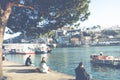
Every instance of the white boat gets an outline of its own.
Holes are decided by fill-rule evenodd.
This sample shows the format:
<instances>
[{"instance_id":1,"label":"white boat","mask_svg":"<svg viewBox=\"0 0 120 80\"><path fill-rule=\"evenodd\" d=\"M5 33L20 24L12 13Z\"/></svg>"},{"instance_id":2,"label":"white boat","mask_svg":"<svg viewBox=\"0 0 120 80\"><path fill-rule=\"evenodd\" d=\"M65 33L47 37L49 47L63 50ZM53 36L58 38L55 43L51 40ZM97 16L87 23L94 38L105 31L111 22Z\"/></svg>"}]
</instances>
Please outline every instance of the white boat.
<instances>
[{"instance_id":1,"label":"white boat","mask_svg":"<svg viewBox=\"0 0 120 80\"><path fill-rule=\"evenodd\" d=\"M47 53L50 52L51 50L46 44L38 44L38 43L34 43L34 44L33 43L15 43L14 44L12 43L12 44L3 44L4 47L4 51L5 51L12 54L16 53L15 54L35 54L36 53L36 51L39 51L39 53ZM49 50L48 50L49 49ZM38 52L37 53L38 53Z\"/></svg>"},{"instance_id":2,"label":"white boat","mask_svg":"<svg viewBox=\"0 0 120 80\"><path fill-rule=\"evenodd\" d=\"M44 44L40 44L42 45L38 48L40 49L36 49L36 54L40 54L51 53L52 50L51 49L48 45Z\"/></svg>"},{"instance_id":3,"label":"white boat","mask_svg":"<svg viewBox=\"0 0 120 80\"><path fill-rule=\"evenodd\" d=\"M90 58L91 59L90 62L94 65L107 66L111 67L120 68L120 58L116 58L112 56L100 55L91 55Z\"/></svg>"},{"instance_id":4,"label":"white boat","mask_svg":"<svg viewBox=\"0 0 120 80\"><path fill-rule=\"evenodd\" d=\"M40 44L26 43L16 43L12 44L3 44L4 48L5 51L9 53L23 54L35 54L35 49L39 47L40 45Z\"/></svg>"}]
</instances>

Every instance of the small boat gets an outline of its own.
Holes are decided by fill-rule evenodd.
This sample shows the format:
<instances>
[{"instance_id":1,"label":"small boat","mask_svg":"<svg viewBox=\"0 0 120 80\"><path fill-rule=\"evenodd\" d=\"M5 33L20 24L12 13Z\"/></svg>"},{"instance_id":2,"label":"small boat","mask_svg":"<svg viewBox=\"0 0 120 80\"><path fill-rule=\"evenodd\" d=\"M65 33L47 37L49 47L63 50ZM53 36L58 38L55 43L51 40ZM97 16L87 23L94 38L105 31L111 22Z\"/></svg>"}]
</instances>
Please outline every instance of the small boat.
<instances>
[{"instance_id":1,"label":"small boat","mask_svg":"<svg viewBox=\"0 0 120 80\"><path fill-rule=\"evenodd\" d=\"M43 44L33 43L35 44L31 43L14 43L10 44L3 44L4 48L4 50L8 52L8 53L15 54L32 54L43 53L47 53L51 52L51 50L49 46L46 45L48 44L42 43Z\"/></svg>"},{"instance_id":2,"label":"small boat","mask_svg":"<svg viewBox=\"0 0 120 80\"><path fill-rule=\"evenodd\" d=\"M52 50L51 49L48 45L44 44L43 44L38 48L40 49L36 49L35 52L36 54L40 54L51 53Z\"/></svg>"},{"instance_id":3,"label":"small boat","mask_svg":"<svg viewBox=\"0 0 120 80\"><path fill-rule=\"evenodd\" d=\"M35 49L38 45L37 44L23 43L15 43L11 44L4 44L4 48L7 52L8 50L8 53L13 54L35 54Z\"/></svg>"},{"instance_id":4,"label":"small boat","mask_svg":"<svg viewBox=\"0 0 120 80\"><path fill-rule=\"evenodd\" d=\"M116 58L112 56L108 56L100 55L92 55L91 54L90 59L91 64L95 65L106 66L111 67L120 68L120 58Z\"/></svg>"},{"instance_id":5,"label":"small boat","mask_svg":"<svg viewBox=\"0 0 120 80\"><path fill-rule=\"evenodd\" d=\"M46 53L46 51L42 51L38 49L39 50L35 50L36 55L37 54L40 54L51 53L52 50L48 50Z\"/></svg>"}]
</instances>

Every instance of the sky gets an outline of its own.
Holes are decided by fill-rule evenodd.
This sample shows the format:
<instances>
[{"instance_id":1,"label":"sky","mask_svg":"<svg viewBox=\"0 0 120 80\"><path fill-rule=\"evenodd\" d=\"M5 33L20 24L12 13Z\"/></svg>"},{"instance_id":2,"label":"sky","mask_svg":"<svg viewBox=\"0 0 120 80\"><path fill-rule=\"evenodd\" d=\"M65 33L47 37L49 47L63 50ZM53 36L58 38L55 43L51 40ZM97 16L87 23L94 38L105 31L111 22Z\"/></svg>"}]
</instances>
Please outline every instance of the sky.
<instances>
[{"instance_id":1,"label":"sky","mask_svg":"<svg viewBox=\"0 0 120 80\"><path fill-rule=\"evenodd\" d=\"M6 27L4 36L4 40L5 40L19 36L21 33L22 32L13 33L12 29L11 31L8 27ZM11 34L10 35L10 33L11 33Z\"/></svg>"},{"instance_id":2,"label":"sky","mask_svg":"<svg viewBox=\"0 0 120 80\"><path fill-rule=\"evenodd\" d=\"M89 10L91 14L90 15L88 19L88 20L85 21L81 23L81 27L82 26L89 27L87 26L91 27L96 25L100 25L101 27L106 28L117 25L120 25L120 0L91 0L91 2L89 6Z\"/></svg>"}]
</instances>

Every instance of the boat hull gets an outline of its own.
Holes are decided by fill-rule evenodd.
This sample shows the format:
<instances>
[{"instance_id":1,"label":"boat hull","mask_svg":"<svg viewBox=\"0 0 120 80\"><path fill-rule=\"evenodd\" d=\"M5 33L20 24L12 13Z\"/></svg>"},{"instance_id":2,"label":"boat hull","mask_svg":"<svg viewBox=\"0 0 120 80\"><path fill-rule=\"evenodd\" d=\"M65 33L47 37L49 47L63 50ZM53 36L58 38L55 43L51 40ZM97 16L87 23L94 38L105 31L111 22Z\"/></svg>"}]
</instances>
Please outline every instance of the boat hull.
<instances>
[{"instance_id":1,"label":"boat hull","mask_svg":"<svg viewBox=\"0 0 120 80\"><path fill-rule=\"evenodd\" d=\"M9 51L10 54L35 54L35 52L34 51L26 52L21 52L13 51Z\"/></svg>"},{"instance_id":2,"label":"boat hull","mask_svg":"<svg viewBox=\"0 0 120 80\"><path fill-rule=\"evenodd\" d=\"M35 52L16 52L16 54L35 54Z\"/></svg>"},{"instance_id":3,"label":"boat hull","mask_svg":"<svg viewBox=\"0 0 120 80\"><path fill-rule=\"evenodd\" d=\"M45 51L36 50L35 53L36 54L40 54L51 53L52 50L48 50L47 52Z\"/></svg>"}]
</instances>

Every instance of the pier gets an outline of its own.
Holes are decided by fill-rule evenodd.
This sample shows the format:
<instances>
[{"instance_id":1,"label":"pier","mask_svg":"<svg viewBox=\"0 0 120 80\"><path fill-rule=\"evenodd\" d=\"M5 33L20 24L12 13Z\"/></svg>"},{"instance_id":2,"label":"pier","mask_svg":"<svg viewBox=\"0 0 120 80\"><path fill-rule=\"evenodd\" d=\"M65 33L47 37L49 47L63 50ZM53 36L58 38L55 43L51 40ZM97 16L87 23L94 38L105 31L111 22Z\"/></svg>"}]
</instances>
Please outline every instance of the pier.
<instances>
[{"instance_id":1,"label":"pier","mask_svg":"<svg viewBox=\"0 0 120 80\"><path fill-rule=\"evenodd\" d=\"M62 73L61 73L54 71L47 73L41 73L37 71L36 72L36 67L34 66L25 66L21 64L8 61L4 61L3 64L3 71L4 79L2 80L75 80L75 77L73 76Z\"/></svg>"}]
</instances>

